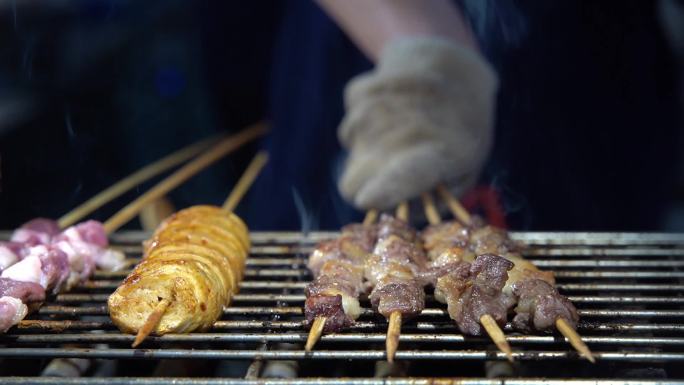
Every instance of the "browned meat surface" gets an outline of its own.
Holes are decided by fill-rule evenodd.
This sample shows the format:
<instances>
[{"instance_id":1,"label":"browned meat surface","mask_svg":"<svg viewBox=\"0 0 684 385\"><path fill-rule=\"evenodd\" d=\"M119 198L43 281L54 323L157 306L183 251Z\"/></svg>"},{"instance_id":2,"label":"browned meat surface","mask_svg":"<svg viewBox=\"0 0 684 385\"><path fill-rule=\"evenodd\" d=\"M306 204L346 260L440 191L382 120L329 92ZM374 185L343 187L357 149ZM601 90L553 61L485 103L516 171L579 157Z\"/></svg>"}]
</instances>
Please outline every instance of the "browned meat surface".
<instances>
[{"instance_id":1,"label":"browned meat surface","mask_svg":"<svg viewBox=\"0 0 684 385\"><path fill-rule=\"evenodd\" d=\"M346 260L356 264L363 264L368 253L372 251L375 244L376 230L374 226L366 226L359 224L354 224L345 226L340 237L336 239L322 242L318 245L309 257L308 266L315 278L319 275L321 267L329 260Z\"/></svg>"},{"instance_id":2,"label":"browned meat surface","mask_svg":"<svg viewBox=\"0 0 684 385\"><path fill-rule=\"evenodd\" d=\"M362 313L358 297L366 291L363 283L365 262L375 243L376 227L357 224L344 226L341 236L334 240L323 242L312 252L309 259L308 266L316 278L306 288L305 314L311 323L317 316L327 317L324 332L338 331L342 328L351 324Z\"/></svg>"},{"instance_id":3,"label":"browned meat surface","mask_svg":"<svg viewBox=\"0 0 684 385\"><path fill-rule=\"evenodd\" d=\"M464 249L468 244L470 233L469 229L456 221L450 221L428 226L425 230L421 232L420 237L427 252L430 259L434 260L447 249L456 247Z\"/></svg>"},{"instance_id":4,"label":"browned meat surface","mask_svg":"<svg viewBox=\"0 0 684 385\"><path fill-rule=\"evenodd\" d=\"M500 255L507 253L516 251L520 249L520 245L510 239L506 231L492 226L484 226L473 230L470 238L469 247L478 255L489 253Z\"/></svg>"},{"instance_id":5,"label":"browned meat surface","mask_svg":"<svg viewBox=\"0 0 684 385\"><path fill-rule=\"evenodd\" d=\"M356 245L367 252L371 252L374 246L378 236L378 228L374 225L350 224L343 227L341 231L343 236L346 236L354 240Z\"/></svg>"},{"instance_id":6,"label":"browned meat surface","mask_svg":"<svg viewBox=\"0 0 684 385\"><path fill-rule=\"evenodd\" d=\"M511 262L501 257L491 254L486 254L478 257L470 266L469 276L462 268L440 279L437 284L439 291L443 293L447 301L449 314L456 322L460 330L465 334L476 335L483 334L479 319L486 314L491 316L500 324L505 324L508 310L513 304L511 297L504 295L501 291L508 277L507 272L514 266Z\"/></svg>"},{"instance_id":7,"label":"browned meat surface","mask_svg":"<svg viewBox=\"0 0 684 385\"><path fill-rule=\"evenodd\" d=\"M437 257L432 259L428 264L425 270L420 273L419 278L424 285L430 285L435 286L439 278L449 274L455 270L461 268L464 264L468 270L469 268L469 262L472 262L475 258L474 254L468 250L460 247L453 247L446 249Z\"/></svg>"},{"instance_id":8,"label":"browned meat surface","mask_svg":"<svg viewBox=\"0 0 684 385\"><path fill-rule=\"evenodd\" d=\"M536 330L545 331L549 331L555 329L555 321L559 318L564 318L574 329L579 319L576 309L572 303L564 296L560 295L556 289L546 281L538 279L526 279L513 284L513 292L517 299L516 315L513 320L513 325L517 328L526 331Z\"/></svg>"},{"instance_id":9,"label":"browned meat surface","mask_svg":"<svg viewBox=\"0 0 684 385\"><path fill-rule=\"evenodd\" d=\"M333 296L329 295L319 295L307 296L305 307L305 317L310 325L316 317L327 317L323 331L327 333L339 331L343 328L353 324L354 320L345 313L342 303L342 295L337 295Z\"/></svg>"},{"instance_id":10,"label":"browned meat surface","mask_svg":"<svg viewBox=\"0 0 684 385\"><path fill-rule=\"evenodd\" d=\"M393 312L400 312L404 318L408 318L418 315L424 309L425 299L423 285L418 279L419 275L424 269L428 260L418 241L415 231L405 222L387 215L382 215L378 227L378 241L366 264L365 275L369 285L373 290L370 295L371 303L377 311L387 317Z\"/></svg>"},{"instance_id":11,"label":"browned meat surface","mask_svg":"<svg viewBox=\"0 0 684 385\"><path fill-rule=\"evenodd\" d=\"M414 280L407 280L397 279L396 281L388 280L377 286L370 295L369 298L374 309L388 319L391 313L397 311L401 313L403 318L411 318L420 314L424 308L425 304L425 295L423 287L420 283Z\"/></svg>"},{"instance_id":12,"label":"browned meat surface","mask_svg":"<svg viewBox=\"0 0 684 385\"><path fill-rule=\"evenodd\" d=\"M305 292L307 296L344 293L343 294L357 298L364 290L363 283L363 269L343 261L328 261L321 270L321 274L310 284L306 288Z\"/></svg>"},{"instance_id":13,"label":"browned meat surface","mask_svg":"<svg viewBox=\"0 0 684 385\"><path fill-rule=\"evenodd\" d=\"M377 235L378 239L383 239L393 235L409 242L415 242L417 239L417 233L408 223L404 221L387 214L382 214L378 226Z\"/></svg>"}]
</instances>

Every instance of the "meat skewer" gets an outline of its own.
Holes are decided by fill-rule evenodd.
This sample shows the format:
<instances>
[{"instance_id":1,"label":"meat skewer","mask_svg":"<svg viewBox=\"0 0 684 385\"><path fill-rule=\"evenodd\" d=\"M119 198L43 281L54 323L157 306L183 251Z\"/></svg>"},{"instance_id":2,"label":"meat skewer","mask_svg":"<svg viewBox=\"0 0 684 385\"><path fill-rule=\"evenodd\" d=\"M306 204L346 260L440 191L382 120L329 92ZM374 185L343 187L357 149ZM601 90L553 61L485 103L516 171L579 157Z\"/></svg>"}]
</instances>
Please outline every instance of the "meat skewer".
<instances>
[{"instance_id":1,"label":"meat skewer","mask_svg":"<svg viewBox=\"0 0 684 385\"><path fill-rule=\"evenodd\" d=\"M144 243L144 259L129 275L108 300L109 315L122 332L137 334L132 347L138 346L151 332L160 335L173 332L182 333L208 329L215 323L238 290L250 246L247 227L236 215L226 209L235 207L267 160L266 154L260 153L255 157L226 201L224 207L208 206L195 206L179 211L163 222L148 241ZM163 182L157 187L166 188L167 184Z\"/></svg>"},{"instance_id":2,"label":"meat skewer","mask_svg":"<svg viewBox=\"0 0 684 385\"><path fill-rule=\"evenodd\" d=\"M113 271L123 267L125 258L123 253L108 248L108 241L101 223L94 221L87 221L60 231L57 222L48 219L38 218L24 224L13 233L10 241L0 243L0 253L2 261L0 280L0 332L4 333L12 326L20 322L30 311L38 308L47 296L69 290L77 284L89 278L96 268Z\"/></svg>"},{"instance_id":3,"label":"meat skewer","mask_svg":"<svg viewBox=\"0 0 684 385\"><path fill-rule=\"evenodd\" d=\"M524 330L534 329L547 331L555 327L567 338L571 344L580 354L593 363L595 360L591 352L574 328L578 318L575 308L567 298L559 294L555 287L555 281L552 273L541 271L531 263L525 260L517 251L517 245L509 238L505 231L488 226L484 226L473 231L470 241L472 247L477 253L492 252L503 256L515 264L502 291L517 300L516 315L513 320L514 327ZM467 224L473 224L468 215L464 218L463 213L468 213L444 186L439 186L438 191L448 203L453 214L462 220L467 218Z\"/></svg>"},{"instance_id":4,"label":"meat skewer","mask_svg":"<svg viewBox=\"0 0 684 385\"><path fill-rule=\"evenodd\" d=\"M397 207L396 213L397 219L387 216L383 216L380 221L378 232L378 241L366 266L366 278L374 288L369 297L375 310L389 319L386 341L386 353L388 362L392 363L398 347L402 321L419 315L425 307L425 296L423 286L417 277L425 266L426 258L415 233L407 224L408 216L408 204L404 202Z\"/></svg>"},{"instance_id":5,"label":"meat skewer","mask_svg":"<svg viewBox=\"0 0 684 385\"><path fill-rule=\"evenodd\" d=\"M508 277L506 272L512 268L513 264L495 255L487 254L474 259L475 255L458 246L466 246L468 231L456 223L446 223L438 227L442 222L431 195L424 192L422 199L426 216L431 226L426 232L425 246L432 261L428 275L429 279L435 286L435 296L438 301L448 303L450 315L457 323L462 332L470 334L480 334L481 329L477 322L481 325L500 350L505 353L509 361L513 361L512 349L498 323L505 324L510 299L501 295L501 291ZM432 242L444 233L449 233L452 237L449 241ZM496 317L492 317L492 310Z\"/></svg>"},{"instance_id":6,"label":"meat skewer","mask_svg":"<svg viewBox=\"0 0 684 385\"><path fill-rule=\"evenodd\" d=\"M305 351L310 351L318 340L323 332L335 332L354 322L360 314L359 296L367 290L363 283L364 271L367 255L371 253L376 241L376 229L373 223L377 216L377 211L371 209L367 213L362 225L351 225L343 227L341 236L334 240L323 242L317 246L310 256L308 266L315 278L313 282L307 286L306 293L305 314L307 321L311 323L311 328L305 347Z\"/></svg>"}]
</instances>

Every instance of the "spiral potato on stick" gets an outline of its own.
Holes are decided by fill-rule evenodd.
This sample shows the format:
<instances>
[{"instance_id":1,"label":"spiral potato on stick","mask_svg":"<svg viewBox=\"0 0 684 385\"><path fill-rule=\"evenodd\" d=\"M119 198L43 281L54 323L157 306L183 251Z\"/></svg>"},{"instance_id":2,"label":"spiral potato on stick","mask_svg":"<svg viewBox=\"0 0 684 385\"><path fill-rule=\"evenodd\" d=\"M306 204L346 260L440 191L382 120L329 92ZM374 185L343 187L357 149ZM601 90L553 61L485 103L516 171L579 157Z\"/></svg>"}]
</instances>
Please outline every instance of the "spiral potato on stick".
<instances>
[{"instance_id":1,"label":"spiral potato on stick","mask_svg":"<svg viewBox=\"0 0 684 385\"><path fill-rule=\"evenodd\" d=\"M236 215L219 207L209 206L195 206L180 211L164 221L145 245L144 259L130 274L107 301L111 318L121 331L141 335L147 324L152 326L151 333L161 335L168 333L186 333L198 330L208 330L220 317L224 307L229 305L232 297L238 290L238 285L242 278L250 244L247 227Z\"/></svg>"}]
</instances>

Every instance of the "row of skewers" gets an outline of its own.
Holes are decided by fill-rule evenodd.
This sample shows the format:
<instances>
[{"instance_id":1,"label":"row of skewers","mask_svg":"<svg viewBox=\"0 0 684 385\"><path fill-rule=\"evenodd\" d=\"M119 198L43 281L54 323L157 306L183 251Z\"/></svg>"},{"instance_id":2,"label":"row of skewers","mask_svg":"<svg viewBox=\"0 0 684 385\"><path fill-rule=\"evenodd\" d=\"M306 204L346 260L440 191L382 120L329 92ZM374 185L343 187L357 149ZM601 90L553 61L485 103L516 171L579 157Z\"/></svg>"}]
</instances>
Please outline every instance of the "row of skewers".
<instances>
[{"instance_id":1,"label":"row of skewers","mask_svg":"<svg viewBox=\"0 0 684 385\"><path fill-rule=\"evenodd\" d=\"M399 205L395 217L383 213L376 224L377 212L368 212L363 224L346 225L338 238L320 243L310 255L308 266L315 278L306 288L305 316L311 327L305 350L311 350L322 333L338 332L353 324L361 313L360 301L366 294L375 312L385 317L389 323L386 342L387 360L393 362L398 345L402 322L418 316L425 307L425 287L433 287L436 301L447 304L448 313L463 334L478 336L486 332L512 362L513 354L502 330L510 313L514 314L512 324L515 329L525 332L559 330L584 357L594 363L594 357L575 330L579 317L573 304L556 290L553 273L542 271L521 256L521 246L512 240L505 231L485 224L479 218L472 218L443 185L437 190L447 203L457 220L442 222L430 193L421 196L430 225L420 233L408 226L408 209L406 204Z\"/></svg>"},{"instance_id":2,"label":"row of skewers","mask_svg":"<svg viewBox=\"0 0 684 385\"><path fill-rule=\"evenodd\" d=\"M376 224L377 212L370 211L364 223L346 226L339 238L319 245L310 257L309 266L316 279L306 289L305 315L312 326L306 349L310 351L322 332L336 332L352 325L361 313L360 300L367 295L373 308L388 320L387 357L392 362L397 349L402 322L418 316L425 306L425 287L433 287L436 300L447 304L448 312L462 333L472 335L489 334L500 349L512 360L513 354L500 327L506 323L510 312L515 313L512 326L523 331L547 331L558 328L585 357L593 362L593 357L574 329L579 319L572 303L555 289L553 275L539 270L520 256L520 247L502 230L486 225L470 216L443 186L438 189L459 221L442 222L429 194L422 196L430 226L419 233L408 225L408 208L406 204L399 205L395 218L383 213ZM223 207L197 206L179 212L163 223L145 246L145 259L126 279L107 302L115 324L124 332L137 334L134 345L141 343L148 334L185 333L209 328L220 316L239 286L249 245L247 227L231 212L261 166L250 167ZM59 232L59 224L49 220L35 220L18 229L10 242L0 245L0 261L4 267L0 277L0 329L4 331L21 320L31 308L39 306L47 294L66 290L90 276L95 267L115 269L123 265L123 255L107 248L107 235L129 220L147 203L167 192L238 145L229 141L217 146L166 179L103 224L91 220ZM243 142L262 132L258 130L242 138Z\"/></svg>"}]
</instances>

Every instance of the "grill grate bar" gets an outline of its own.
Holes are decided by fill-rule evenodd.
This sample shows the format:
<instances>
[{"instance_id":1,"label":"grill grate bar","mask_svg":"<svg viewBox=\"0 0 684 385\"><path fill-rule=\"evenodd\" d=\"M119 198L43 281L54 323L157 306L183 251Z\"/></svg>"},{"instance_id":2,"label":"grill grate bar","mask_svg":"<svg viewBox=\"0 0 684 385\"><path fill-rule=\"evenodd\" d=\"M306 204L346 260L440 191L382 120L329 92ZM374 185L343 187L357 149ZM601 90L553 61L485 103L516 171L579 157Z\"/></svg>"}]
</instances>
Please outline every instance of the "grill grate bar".
<instances>
[{"instance_id":1,"label":"grill grate bar","mask_svg":"<svg viewBox=\"0 0 684 385\"><path fill-rule=\"evenodd\" d=\"M260 342L301 343L306 341L307 333L291 334L251 333L194 333L190 334L171 334L160 337L148 336L147 341L153 343L192 343L208 342L212 343L229 342ZM131 344L136 336L126 334L116 333L97 334L87 333L72 333L74 334L1 335L0 341L31 344L44 343L121 343ZM684 338L666 337L620 337L586 336L582 338L588 344L619 345L684 345ZM488 338L472 337L465 337L460 334L409 334L405 333L400 336L400 341L408 343L488 343ZM375 342L380 343L385 341L386 333L345 333L321 336L321 341L328 342L353 342L360 343ZM510 335L505 338L512 344L553 344L568 343L567 339L555 336L517 335Z\"/></svg>"},{"instance_id":2,"label":"grill grate bar","mask_svg":"<svg viewBox=\"0 0 684 385\"><path fill-rule=\"evenodd\" d=\"M570 267L601 268L655 268L684 267L684 260L605 260L559 260L537 259L529 259L529 261L540 267L551 268L549 267L564 268ZM247 261L247 266L260 267L287 266L287 269L247 269L246 273L250 276L289 276L292 274L296 276L309 274L303 266L305 265L305 259L301 258L252 258ZM131 272L129 271L121 271L111 272L99 271L94 274L94 279L123 278Z\"/></svg>"},{"instance_id":3,"label":"grill grate bar","mask_svg":"<svg viewBox=\"0 0 684 385\"><path fill-rule=\"evenodd\" d=\"M114 330L115 328L111 321L98 321L64 320L59 321L47 320L26 320L21 322L19 326L20 330L50 331L83 330L101 329ZM626 323L592 323L580 322L577 330L590 332L597 331L615 332L620 331L675 332L684 332L684 324L666 324L646 323L642 324ZM216 331L221 330L241 330L248 329L271 330L302 330L305 326L304 321L242 321L222 320L215 323L212 329ZM454 331L456 326L451 322L414 322L404 326L404 330L437 330ZM347 329L351 331L357 330L384 329L386 325L367 321L359 321ZM509 322L503 329L509 332L515 331Z\"/></svg>"},{"instance_id":4,"label":"grill grate bar","mask_svg":"<svg viewBox=\"0 0 684 385\"><path fill-rule=\"evenodd\" d=\"M624 310L602 309L578 309L579 316L592 317L684 317L684 310ZM246 307L232 306L225 309L223 313L227 315L302 315L304 310L300 307ZM48 315L107 315L107 310L105 305L95 306L84 306L80 307L58 306L53 305L51 306L44 306L39 310L39 314ZM447 309L427 308L422 311L421 316L435 316L439 317L448 316ZM374 315L373 309L362 309L361 315L368 317Z\"/></svg>"},{"instance_id":5,"label":"grill grate bar","mask_svg":"<svg viewBox=\"0 0 684 385\"><path fill-rule=\"evenodd\" d=\"M570 296L567 298L576 303L623 303L646 304L679 304L684 303L684 297L643 296ZM233 303L246 302L284 302L303 303L306 298L304 294L238 294L233 297ZM110 294L63 294L56 297L55 302L65 303L98 302L105 302L108 298ZM425 296L429 300L433 299L432 296Z\"/></svg>"},{"instance_id":6,"label":"grill grate bar","mask_svg":"<svg viewBox=\"0 0 684 385\"><path fill-rule=\"evenodd\" d=\"M0 350L0 357L49 358L131 359L254 359L258 357L267 360L299 360L303 359L344 360L354 359L365 360L386 360L386 351L370 350L337 350L333 351L319 350L310 352L291 350L205 350L183 349L92 349L70 348L5 348ZM396 360L433 360L437 359L452 360L508 360L507 356L501 352L474 350L461 350L455 351L441 350L437 351L425 350L417 351L403 350L396 353ZM602 352L594 352L597 361L638 361L645 362L684 361L684 353ZM517 351L513 353L514 360L576 360L581 359L575 351Z\"/></svg>"}]
</instances>

